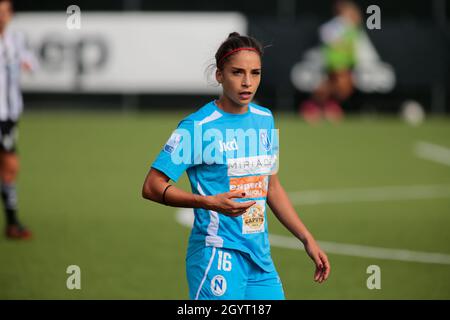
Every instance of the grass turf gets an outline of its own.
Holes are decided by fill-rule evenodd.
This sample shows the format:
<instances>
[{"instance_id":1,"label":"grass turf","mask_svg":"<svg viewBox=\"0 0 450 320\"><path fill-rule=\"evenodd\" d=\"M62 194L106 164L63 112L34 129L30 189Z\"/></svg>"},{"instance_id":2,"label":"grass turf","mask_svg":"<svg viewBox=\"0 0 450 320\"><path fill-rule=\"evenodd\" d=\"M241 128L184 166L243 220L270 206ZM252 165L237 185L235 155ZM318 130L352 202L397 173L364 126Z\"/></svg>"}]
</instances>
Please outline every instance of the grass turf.
<instances>
[{"instance_id":1,"label":"grass turf","mask_svg":"<svg viewBox=\"0 0 450 320\"><path fill-rule=\"evenodd\" d=\"M8 241L0 237L0 299L188 299L184 267L184 259L189 230L174 221L175 209L152 203L141 198L141 187L148 168L161 147L184 114L166 113L132 114L102 113L26 113L20 125L20 141L21 171L18 183L20 216L35 234L34 240L27 242ZM450 147L450 119L431 118L419 127L411 127L394 118L372 118L350 117L339 125L324 123L312 127L290 115L278 115L275 122L280 129L281 147L279 176L287 191L407 185L450 185L450 167L415 157L413 150L416 141L426 141ZM330 279L323 285L312 282L313 264L303 251L273 247L272 255L283 282L287 299L450 299L450 265L431 264L375 259L329 254L333 269ZM437 199L420 199L295 206L300 215L318 240L450 254L450 196ZM382 290L368 290L366 286L366 267L372 264L380 265L382 274ZM66 267L73 264L81 267L81 290L67 290L66 285ZM270 233L289 235L270 213ZM187 189L187 179L183 178L179 185Z\"/></svg>"}]
</instances>

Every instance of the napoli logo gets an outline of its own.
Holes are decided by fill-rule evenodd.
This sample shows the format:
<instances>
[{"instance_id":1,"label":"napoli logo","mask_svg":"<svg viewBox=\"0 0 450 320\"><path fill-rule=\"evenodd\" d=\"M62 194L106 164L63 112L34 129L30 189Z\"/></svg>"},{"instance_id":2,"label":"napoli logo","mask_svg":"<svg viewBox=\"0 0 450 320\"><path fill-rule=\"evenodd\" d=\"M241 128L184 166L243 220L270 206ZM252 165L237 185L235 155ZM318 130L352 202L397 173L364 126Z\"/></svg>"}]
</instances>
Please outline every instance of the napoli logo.
<instances>
[{"instance_id":1,"label":"napoli logo","mask_svg":"<svg viewBox=\"0 0 450 320\"><path fill-rule=\"evenodd\" d=\"M268 135L266 131L261 131L260 134L260 141L265 150L268 151L272 148L271 143L269 139Z\"/></svg>"},{"instance_id":2,"label":"napoli logo","mask_svg":"<svg viewBox=\"0 0 450 320\"><path fill-rule=\"evenodd\" d=\"M216 296L222 296L226 291L227 287L227 283L225 278L221 275L217 275L213 277L211 281L211 289L212 293Z\"/></svg>"}]
</instances>

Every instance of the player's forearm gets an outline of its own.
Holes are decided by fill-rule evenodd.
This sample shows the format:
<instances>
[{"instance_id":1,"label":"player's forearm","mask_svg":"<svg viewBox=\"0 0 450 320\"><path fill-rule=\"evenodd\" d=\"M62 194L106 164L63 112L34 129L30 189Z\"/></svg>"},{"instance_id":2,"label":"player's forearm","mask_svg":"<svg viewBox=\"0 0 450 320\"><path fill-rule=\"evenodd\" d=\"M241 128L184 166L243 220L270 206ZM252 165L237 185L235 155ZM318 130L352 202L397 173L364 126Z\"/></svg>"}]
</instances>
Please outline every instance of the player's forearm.
<instances>
[{"instance_id":1,"label":"player's forearm","mask_svg":"<svg viewBox=\"0 0 450 320\"><path fill-rule=\"evenodd\" d=\"M143 193L143 197L149 200L163 204L175 207L198 208L205 208L207 205L207 197L187 192L173 185L171 186L164 192L169 183L163 182L144 188Z\"/></svg>"},{"instance_id":2,"label":"player's forearm","mask_svg":"<svg viewBox=\"0 0 450 320\"><path fill-rule=\"evenodd\" d=\"M165 197L165 202L164 204L175 207L196 208L200 208L209 209L209 204L208 197L187 192L175 186L171 186L166 192Z\"/></svg>"},{"instance_id":3,"label":"player's forearm","mask_svg":"<svg viewBox=\"0 0 450 320\"><path fill-rule=\"evenodd\" d=\"M313 237L301 220L297 214L287 194L284 189L278 181L276 181L269 187L268 198L268 204L274 214L281 223L296 237L306 245Z\"/></svg>"}]
</instances>

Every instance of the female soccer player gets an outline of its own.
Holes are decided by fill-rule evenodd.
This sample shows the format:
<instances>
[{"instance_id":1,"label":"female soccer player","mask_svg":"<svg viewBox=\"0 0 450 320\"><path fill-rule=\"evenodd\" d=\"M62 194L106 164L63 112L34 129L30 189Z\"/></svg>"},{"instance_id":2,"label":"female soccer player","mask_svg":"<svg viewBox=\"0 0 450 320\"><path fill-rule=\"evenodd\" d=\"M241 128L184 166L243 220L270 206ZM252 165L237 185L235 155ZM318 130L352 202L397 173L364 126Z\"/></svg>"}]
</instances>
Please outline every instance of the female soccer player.
<instances>
[{"instance_id":1,"label":"female soccer player","mask_svg":"<svg viewBox=\"0 0 450 320\"><path fill-rule=\"evenodd\" d=\"M223 92L219 99L208 103L181 121L155 160L144 182L142 193L144 198L170 206L194 208L195 218L189 241L186 259L186 269L190 299L285 299L283 287L271 257L267 223L266 202L283 225L289 230L304 244L306 251L315 263L314 280L321 283L329 277L330 267L326 254L321 250L311 234L300 220L274 170L277 156L276 136L272 111L251 102L260 84L262 47L255 39L233 32L220 46L215 56L216 64L216 78L223 88ZM193 193L186 192L170 184L169 180L176 182L184 171L187 171Z\"/></svg>"}]
</instances>

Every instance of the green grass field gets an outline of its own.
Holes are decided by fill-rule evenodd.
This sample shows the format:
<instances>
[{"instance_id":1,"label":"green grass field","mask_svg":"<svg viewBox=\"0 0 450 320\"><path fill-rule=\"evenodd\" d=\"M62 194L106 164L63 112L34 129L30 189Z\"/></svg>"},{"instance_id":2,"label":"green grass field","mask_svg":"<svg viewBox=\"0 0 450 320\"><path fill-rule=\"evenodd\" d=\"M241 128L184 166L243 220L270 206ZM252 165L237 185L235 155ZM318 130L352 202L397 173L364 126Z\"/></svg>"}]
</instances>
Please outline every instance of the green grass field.
<instances>
[{"instance_id":1,"label":"green grass field","mask_svg":"<svg viewBox=\"0 0 450 320\"><path fill-rule=\"evenodd\" d=\"M184 265L189 229L175 222L176 209L152 203L141 198L141 187L150 163L184 114L50 113L26 113L21 123L19 150L21 157L21 175L18 183L20 216L36 235L31 242L13 242L0 237L0 299L188 299ZM414 151L417 142L422 141L450 148L450 119L429 119L421 127L411 127L394 118L368 118L350 117L338 126L326 123L312 127L290 115L279 115L276 119L280 129L281 147L279 176L287 191L333 190L396 186L442 186L448 192L423 197L421 192L406 199L389 198L374 200L295 204L299 214L318 240L329 242L425 252L436 252L450 256L450 166L417 157ZM303 251L273 246L272 255L283 282L287 299L450 299L450 265L363 257L329 253L333 270L327 283L320 285L313 282L313 264ZM374 264L381 267L381 290L369 290L366 286L366 267ZM67 290L66 285L66 267L77 264L81 269L81 290ZM278 235L289 235L270 213L270 233ZM179 184L187 190L186 177Z\"/></svg>"}]
</instances>

